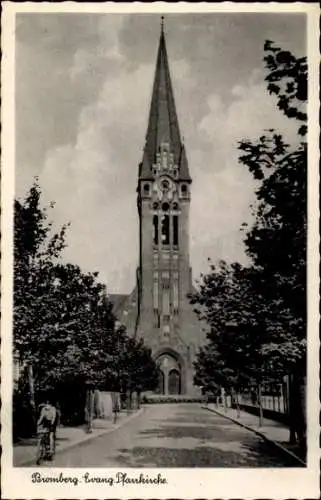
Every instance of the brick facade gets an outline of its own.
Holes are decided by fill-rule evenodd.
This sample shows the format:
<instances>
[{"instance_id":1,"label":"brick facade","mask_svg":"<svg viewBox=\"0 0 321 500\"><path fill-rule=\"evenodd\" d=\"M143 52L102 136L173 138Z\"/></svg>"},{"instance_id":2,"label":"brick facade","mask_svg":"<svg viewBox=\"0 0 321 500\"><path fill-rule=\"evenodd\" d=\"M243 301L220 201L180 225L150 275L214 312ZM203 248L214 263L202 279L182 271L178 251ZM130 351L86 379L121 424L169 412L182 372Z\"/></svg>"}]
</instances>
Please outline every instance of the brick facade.
<instances>
[{"instance_id":1,"label":"brick facade","mask_svg":"<svg viewBox=\"0 0 321 500\"><path fill-rule=\"evenodd\" d=\"M140 247L139 263L136 289L127 297L120 299L114 310L129 332L143 338L152 351L160 369L159 393L198 395L201 390L193 386L193 360L198 349L204 341L204 333L187 296L193 289L189 253L189 215L191 203L191 179L189 173L185 147L181 140L169 70L164 33L162 29L159 45L150 113L143 159L138 171L137 200L139 219Z\"/></svg>"}]
</instances>

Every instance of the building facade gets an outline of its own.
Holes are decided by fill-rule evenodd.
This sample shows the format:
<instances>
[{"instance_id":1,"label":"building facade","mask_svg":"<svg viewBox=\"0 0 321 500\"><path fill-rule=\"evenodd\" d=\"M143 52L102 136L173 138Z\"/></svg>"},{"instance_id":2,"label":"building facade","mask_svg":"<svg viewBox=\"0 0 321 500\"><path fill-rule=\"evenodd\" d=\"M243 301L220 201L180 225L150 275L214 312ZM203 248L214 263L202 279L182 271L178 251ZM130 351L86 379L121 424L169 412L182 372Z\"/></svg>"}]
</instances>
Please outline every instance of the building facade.
<instances>
[{"instance_id":1,"label":"building facade","mask_svg":"<svg viewBox=\"0 0 321 500\"><path fill-rule=\"evenodd\" d=\"M150 347L159 367L159 385L158 392L162 394L174 394L197 395L201 391L193 385L193 362L198 349L204 341L202 327L187 297L193 290L189 251L189 217L191 202L191 181L185 148L181 138L169 68L164 31L162 26L160 37L146 139L142 161L138 168L137 201L139 220L139 265L137 271L137 284L134 291L128 296L119 296L114 298L115 312L130 333L144 338L146 344Z\"/></svg>"}]
</instances>

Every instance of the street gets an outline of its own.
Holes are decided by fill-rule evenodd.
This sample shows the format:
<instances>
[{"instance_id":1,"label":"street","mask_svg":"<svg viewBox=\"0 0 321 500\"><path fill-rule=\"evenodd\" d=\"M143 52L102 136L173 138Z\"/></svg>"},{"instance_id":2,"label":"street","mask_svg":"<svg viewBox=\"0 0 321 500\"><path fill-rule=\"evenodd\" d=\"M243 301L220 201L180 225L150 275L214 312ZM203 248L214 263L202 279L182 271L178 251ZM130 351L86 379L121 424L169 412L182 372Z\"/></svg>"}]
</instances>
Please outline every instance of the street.
<instances>
[{"instance_id":1,"label":"street","mask_svg":"<svg viewBox=\"0 0 321 500\"><path fill-rule=\"evenodd\" d=\"M219 416L204 409L199 404L183 403L181 404L163 404L146 406L143 413L114 431L96 438L57 454L54 461L45 465L52 467L163 467L286 467L295 466L291 459L278 450L272 445L267 443L251 432Z\"/></svg>"}]
</instances>

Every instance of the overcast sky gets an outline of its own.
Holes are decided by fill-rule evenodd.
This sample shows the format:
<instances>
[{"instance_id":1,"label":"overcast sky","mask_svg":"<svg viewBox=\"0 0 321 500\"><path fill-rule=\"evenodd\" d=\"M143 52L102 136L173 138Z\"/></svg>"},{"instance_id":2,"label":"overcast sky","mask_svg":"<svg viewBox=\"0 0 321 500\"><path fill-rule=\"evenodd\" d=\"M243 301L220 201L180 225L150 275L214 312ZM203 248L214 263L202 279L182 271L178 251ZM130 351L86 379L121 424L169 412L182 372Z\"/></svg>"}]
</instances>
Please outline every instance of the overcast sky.
<instances>
[{"instance_id":1,"label":"overcast sky","mask_svg":"<svg viewBox=\"0 0 321 500\"><path fill-rule=\"evenodd\" d=\"M51 217L57 227L70 221L64 259L80 265L86 271L99 271L101 281L106 282L109 292L129 293L134 285L138 254L138 219L136 205L137 168L142 157L160 30L160 14L18 14L16 28L16 195L23 198L38 174L44 202L56 201ZM305 16L301 14L168 14L164 21L169 60L181 132L184 137L191 175L193 179L190 227L191 262L195 279L207 268L207 258L245 261L240 224L251 219L249 206L254 200L255 187L248 171L237 162L237 141L243 137L256 138L265 128L276 127L292 139L295 124L285 118L277 111L274 98L268 95L264 81L263 52L264 39L269 39L300 56L305 55Z\"/></svg>"}]
</instances>

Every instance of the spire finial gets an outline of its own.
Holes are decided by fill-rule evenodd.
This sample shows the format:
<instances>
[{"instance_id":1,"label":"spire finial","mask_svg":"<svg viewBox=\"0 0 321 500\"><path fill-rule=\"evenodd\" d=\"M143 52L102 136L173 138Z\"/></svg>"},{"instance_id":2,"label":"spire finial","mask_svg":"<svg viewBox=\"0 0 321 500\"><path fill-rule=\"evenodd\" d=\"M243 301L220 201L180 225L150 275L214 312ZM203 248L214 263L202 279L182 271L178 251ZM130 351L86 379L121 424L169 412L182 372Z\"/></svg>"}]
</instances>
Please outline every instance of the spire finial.
<instances>
[{"instance_id":1,"label":"spire finial","mask_svg":"<svg viewBox=\"0 0 321 500\"><path fill-rule=\"evenodd\" d=\"M164 16L161 16L161 32L163 35L164 31Z\"/></svg>"}]
</instances>

